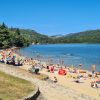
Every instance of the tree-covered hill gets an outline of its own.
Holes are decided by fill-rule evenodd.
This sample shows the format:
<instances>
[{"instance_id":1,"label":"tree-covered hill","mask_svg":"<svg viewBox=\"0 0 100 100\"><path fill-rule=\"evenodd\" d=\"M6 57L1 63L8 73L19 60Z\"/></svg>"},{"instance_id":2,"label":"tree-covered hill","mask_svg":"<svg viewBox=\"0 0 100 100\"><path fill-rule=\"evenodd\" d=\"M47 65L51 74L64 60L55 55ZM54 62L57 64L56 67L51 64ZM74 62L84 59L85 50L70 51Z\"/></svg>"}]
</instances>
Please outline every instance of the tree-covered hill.
<instances>
[{"instance_id":1,"label":"tree-covered hill","mask_svg":"<svg viewBox=\"0 0 100 100\"><path fill-rule=\"evenodd\" d=\"M13 46L20 47L27 46L31 44L32 43L38 44L36 43L45 44L49 44L53 43L51 44L58 43L100 43L100 30L92 30L76 33L71 33L63 36L59 35L61 36L52 36L50 37L46 35L41 34L33 30L27 29L11 28L13 27L9 28L3 23L0 26L0 48L8 48Z\"/></svg>"},{"instance_id":2,"label":"tree-covered hill","mask_svg":"<svg viewBox=\"0 0 100 100\"><path fill-rule=\"evenodd\" d=\"M3 23L4 24L0 25L0 48L8 48L14 46L19 47L28 46L31 42L29 38L24 36L20 34L20 30L18 29L17 29L14 31L13 31L9 28Z\"/></svg>"},{"instance_id":3,"label":"tree-covered hill","mask_svg":"<svg viewBox=\"0 0 100 100\"><path fill-rule=\"evenodd\" d=\"M50 43L51 40L53 40L49 37L45 35L43 35L39 33L35 32L37 31L26 29L12 28L13 27L9 28L7 28L9 27L4 24L6 23L2 23L0 26L0 48L8 48L13 46L20 47L27 46L34 42L35 43L39 43L43 44L46 43Z\"/></svg>"},{"instance_id":4,"label":"tree-covered hill","mask_svg":"<svg viewBox=\"0 0 100 100\"><path fill-rule=\"evenodd\" d=\"M100 43L100 30L90 30L88 31L81 32L75 33L73 33L60 37L57 38L57 36L54 40L54 43L56 40L56 43ZM54 37L53 36L53 38L54 38Z\"/></svg>"},{"instance_id":5,"label":"tree-covered hill","mask_svg":"<svg viewBox=\"0 0 100 100\"><path fill-rule=\"evenodd\" d=\"M25 29L20 29L20 32L24 35L29 35L32 41L32 42L37 43L49 43L50 41L50 37L49 37L46 35L41 34L33 30Z\"/></svg>"},{"instance_id":6,"label":"tree-covered hill","mask_svg":"<svg viewBox=\"0 0 100 100\"><path fill-rule=\"evenodd\" d=\"M29 38L33 44L33 42L36 43L44 44L47 43L51 43L49 42L53 39L52 38L46 35L41 34L35 31L36 30L24 29L19 29L21 35L22 35ZM15 28L11 28L11 30L15 31L17 29Z\"/></svg>"}]
</instances>

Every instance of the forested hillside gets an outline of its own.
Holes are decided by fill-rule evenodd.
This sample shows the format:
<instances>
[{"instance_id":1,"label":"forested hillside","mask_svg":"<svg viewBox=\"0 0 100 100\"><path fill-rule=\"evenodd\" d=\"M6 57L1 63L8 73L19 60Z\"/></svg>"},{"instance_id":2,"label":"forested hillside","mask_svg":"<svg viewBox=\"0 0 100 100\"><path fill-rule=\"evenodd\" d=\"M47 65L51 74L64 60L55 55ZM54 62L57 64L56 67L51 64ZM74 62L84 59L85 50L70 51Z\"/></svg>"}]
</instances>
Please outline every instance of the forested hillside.
<instances>
[{"instance_id":1,"label":"forested hillside","mask_svg":"<svg viewBox=\"0 0 100 100\"><path fill-rule=\"evenodd\" d=\"M88 30L90 31L86 31L77 33L73 33L60 37L57 38L57 37L54 38L53 36L54 40L54 43L100 43L100 30Z\"/></svg>"},{"instance_id":2,"label":"forested hillside","mask_svg":"<svg viewBox=\"0 0 100 100\"><path fill-rule=\"evenodd\" d=\"M33 30L26 29L12 28L14 27L9 28L6 24L5 26L5 23L2 23L0 26L0 48L8 48L14 46L18 47L22 47L27 46L34 42L35 44L40 43L41 44L50 43L50 41L53 40L49 37L45 35L43 35L39 33L37 33L37 32Z\"/></svg>"},{"instance_id":3,"label":"forested hillside","mask_svg":"<svg viewBox=\"0 0 100 100\"><path fill-rule=\"evenodd\" d=\"M0 25L0 48L8 48L14 46L19 47L28 46L31 42L29 38L30 37L26 37L23 35L21 35L20 30L18 28L15 30L11 30L13 29L9 28L3 23L4 24Z\"/></svg>"},{"instance_id":4,"label":"forested hillside","mask_svg":"<svg viewBox=\"0 0 100 100\"><path fill-rule=\"evenodd\" d=\"M41 34L33 30L25 29L20 29L21 34L26 35L24 36L29 36L32 42L37 43L43 44L44 43L50 43L51 39L51 38L46 35Z\"/></svg>"},{"instance_id":5,"label":"forested hillside","mask_svg":"<svg viewBox=\"0 0 100 100\"><path fill-rule=\"evenodd\" d=\"M0 48L8 48L13 46L20 47L28 46L32 43L38 44L36 43L43 44L49 44L53 43L51 44L60 43L100 43L100 30L92 30L76 33L72 33L62 36L55 36L49 37L49 36L38 33L36 31L28 29L24 29L14 28L10 27L12 28L7 27L3 22L0 26Z\"/></svg>"}]
</instances>

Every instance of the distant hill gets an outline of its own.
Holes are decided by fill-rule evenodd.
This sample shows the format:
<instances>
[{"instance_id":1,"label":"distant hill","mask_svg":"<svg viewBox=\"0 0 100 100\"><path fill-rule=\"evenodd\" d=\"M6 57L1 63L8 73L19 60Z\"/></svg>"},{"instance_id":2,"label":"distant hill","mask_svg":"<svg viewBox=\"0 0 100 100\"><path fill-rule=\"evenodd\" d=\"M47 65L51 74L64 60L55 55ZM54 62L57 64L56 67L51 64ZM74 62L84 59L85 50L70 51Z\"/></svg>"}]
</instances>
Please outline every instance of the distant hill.
<instances>
[{"instance_id":1,"label":"distant hill","mask_svg":"<svg viewBox=\"0 0 100 100\"><path fill-rule=\"evenodd\" d=\"M37 43L43 44L47 44L51 43L49 44L54 43L52 44L57 43L100 43L100 30L99 29L97 30L90 30L76 33L72 33L64 35L60 34L61 35L50 36L52 37L45 35L41 34L35 31L36 30L23 29L19 29L21 34L25 36L25 37L29 37L30 38L32 42Z\"/></svg>"},{"instance_id":2,"label":"distant hill","mask_svg":"<svg viewBox=\"0 0 100 100\"><path fill-rule=\"evenodd\" d=\"M90 30L82 32L75 33L71 33L61 37L59 37L57 38L56 36L54 40L58 43L100 43L100 30L99 29L97 30ZM54 37L53 36L53 38L54 38Z\"/></svg>"},{"instance_id":3,"label":"distant hill","mask_svg":"<svg viewBox=\"0 0 100 100\"><path fill-rule=\"evenodd\" d=\"M21 34L22 35L26 37L29 37L31 41L31 42L43 44L44 43L49 43L51 39L51 38L46 35L41 34L35 31L36 30L24 29L19 29L19 30ZM17 28L12 28L13 31L17 30L15 29Z\"/></svg>"},{"instance_id":4,"label":"distant hill","mask_svg":"<svg viewBox=\"0 0 100 100\"><path fill-rule=\"evenodd\" d=\"M53 35L50 37L55 38L61 37L66 35L64 34L60 34L56 35Z\"/></svg>"}]
</instances>

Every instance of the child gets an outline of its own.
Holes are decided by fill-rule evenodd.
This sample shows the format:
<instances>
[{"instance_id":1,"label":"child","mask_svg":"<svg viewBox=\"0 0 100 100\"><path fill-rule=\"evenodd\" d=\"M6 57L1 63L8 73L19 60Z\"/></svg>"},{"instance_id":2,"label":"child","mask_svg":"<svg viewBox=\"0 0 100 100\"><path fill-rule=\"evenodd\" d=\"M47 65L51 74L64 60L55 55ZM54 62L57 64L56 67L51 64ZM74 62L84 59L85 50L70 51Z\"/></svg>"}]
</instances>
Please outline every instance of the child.
<instances>
[{"instance_id":1,"label":"child","mask_svg":"<svg viewBox=\"0 0 100 100\"><path fill-rule=\"evenodd\" d=\"M54 82L55 84L57 82L57 78L55 76L53 80Z\"/></svg>"}]
</instances>

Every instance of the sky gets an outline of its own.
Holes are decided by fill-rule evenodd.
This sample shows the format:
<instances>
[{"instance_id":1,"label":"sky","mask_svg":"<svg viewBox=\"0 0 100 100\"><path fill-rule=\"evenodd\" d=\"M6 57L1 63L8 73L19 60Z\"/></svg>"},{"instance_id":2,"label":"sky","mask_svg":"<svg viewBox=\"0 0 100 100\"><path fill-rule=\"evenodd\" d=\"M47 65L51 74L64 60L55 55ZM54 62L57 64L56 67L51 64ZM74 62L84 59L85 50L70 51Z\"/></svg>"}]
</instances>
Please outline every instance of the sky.
<instances>
[{"instance_id":1,"label":"sky","mask_svg":"<svg viewBox=\"0 0 100 100\"><path fill-rule=\"evenodd\" d=\"M0 0L0 23L5 22L9 27L13 26L14 27L24 28L27 29L31 29L35 30L40 33L48 35L55 35L73 33L87 30L100 29L100 0Z\"/></svg>"}]
</instances>

